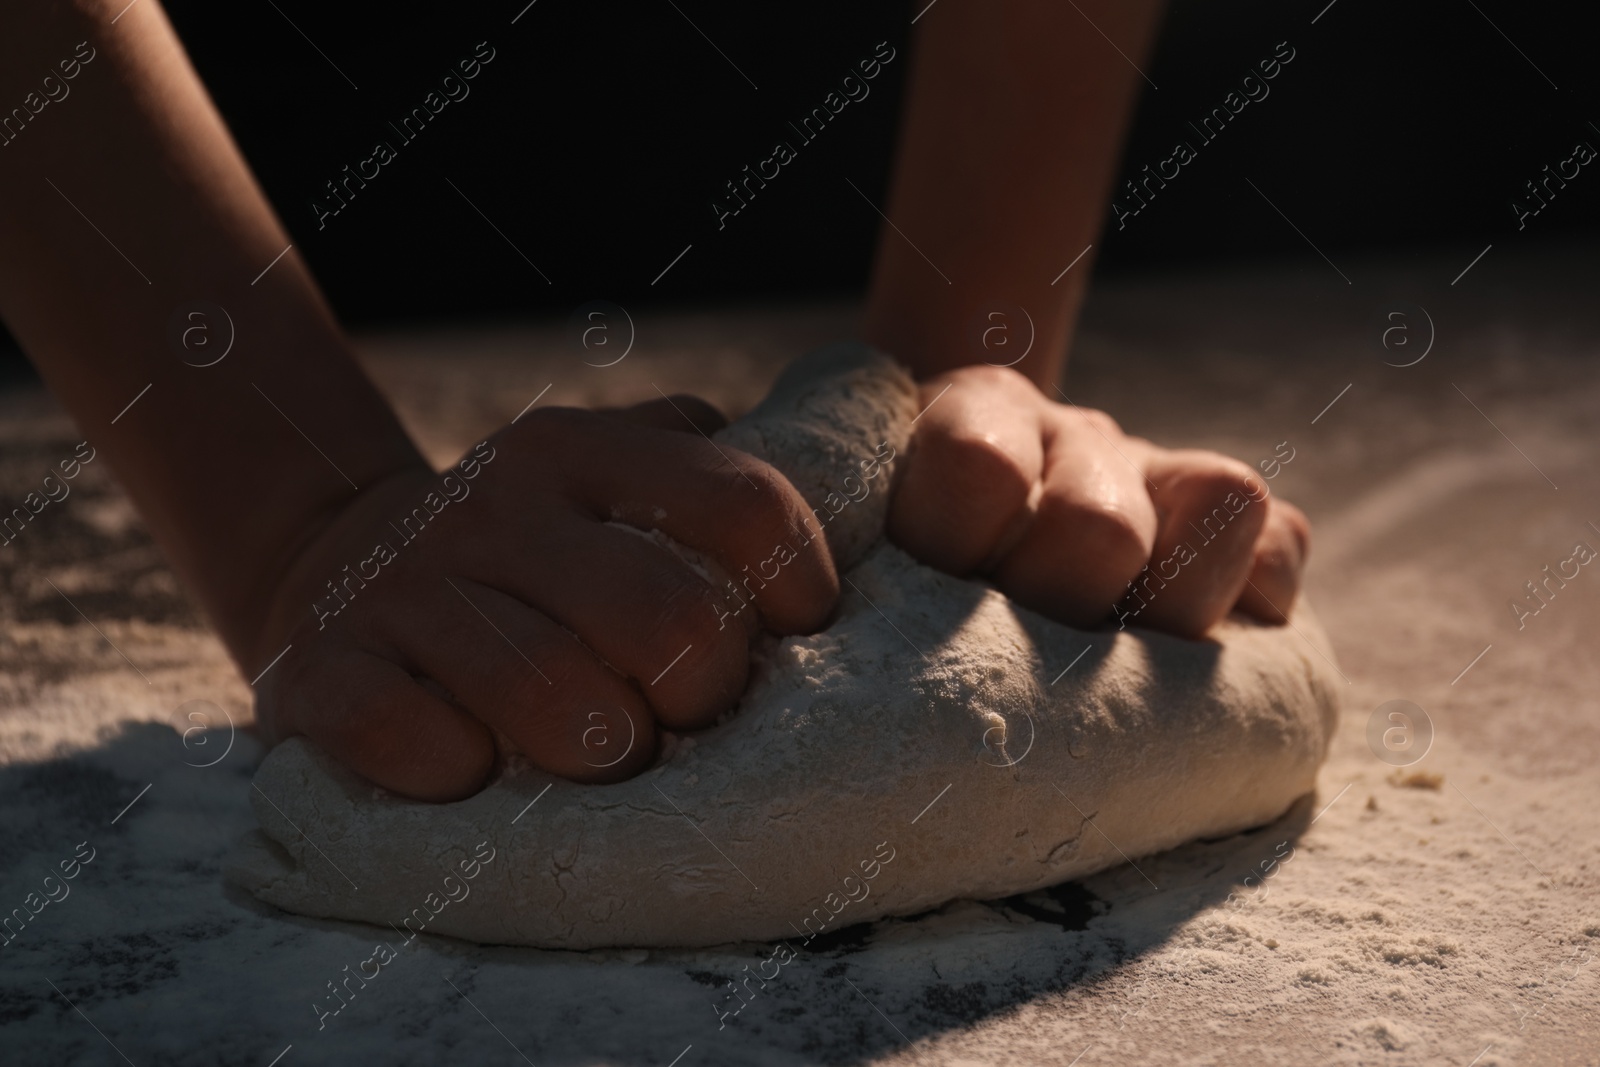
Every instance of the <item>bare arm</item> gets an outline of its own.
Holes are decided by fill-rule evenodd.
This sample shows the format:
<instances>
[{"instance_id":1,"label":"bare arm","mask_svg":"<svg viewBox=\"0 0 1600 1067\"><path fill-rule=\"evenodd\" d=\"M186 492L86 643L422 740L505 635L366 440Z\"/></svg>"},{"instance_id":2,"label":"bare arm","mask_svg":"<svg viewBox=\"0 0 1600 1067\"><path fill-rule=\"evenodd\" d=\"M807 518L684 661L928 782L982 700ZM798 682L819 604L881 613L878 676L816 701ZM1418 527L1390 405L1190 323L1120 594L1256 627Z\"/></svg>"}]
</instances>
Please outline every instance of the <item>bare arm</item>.
<instances>
[{"instance_id":1,"label":"bare arm","mask_svg":"<svg viewBox=\"0 0 1600 1067\"><path fill-rule=\"evenodd\" d=\"M1160 15L1160 0L1007 0L991 4L945 0L921 18L887 213L904 236L886 225L881 235L865 321L866 337L909 364L920 378L989 359L972 342L973 327L989 301L1020 305L1031 315L1037 332L1033 352L1015 368L1042 386L1058 380L1094 256L1091 251L1054 285L1051 281L1098 235L1103 223L1127 123L1143 80L1131 63L1143 63Z\"/></svg>"},{"instance_id":2,"label":"bare arm","mask_svg":"<svg viewBox=\"0 0 1600 1067\"><path fill-rule=\"evenodd\" d=\"M263 647L261 606L299 544L358 492L425 463L360 368L297 252L291 251L254 281L290 242L221 121L157 2L143 0L112 22L127 0L80 0L71 4L18 2L0 15L0 102L46 99L41 79L49 72L52 100L29 118L9 124L0 163L0 313L92 444L109 459L160 543L248 675L276 651ZM169 320L180 304L195 299L221 305L232 318L238 338L226 360L208 368L187 367L168 341ZM112 420L148 383L149 391L113 425Z\"/></svg>"}]
</instances>

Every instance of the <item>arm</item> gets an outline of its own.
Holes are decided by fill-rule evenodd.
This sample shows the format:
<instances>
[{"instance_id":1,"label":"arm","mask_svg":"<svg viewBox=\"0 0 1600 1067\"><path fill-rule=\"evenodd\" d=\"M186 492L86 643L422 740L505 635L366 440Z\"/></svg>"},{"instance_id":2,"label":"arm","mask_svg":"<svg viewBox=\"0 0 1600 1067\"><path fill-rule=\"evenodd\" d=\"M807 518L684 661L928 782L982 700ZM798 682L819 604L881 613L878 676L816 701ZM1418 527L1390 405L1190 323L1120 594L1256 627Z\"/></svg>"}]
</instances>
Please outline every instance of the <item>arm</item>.
<instances>
[{"instance_id":1,"label":"arm","mask_svg":"<svg viewBox=\"0 0 1600 1067\"><path fill-rule=\"evenodd\" d=\"M300 257L292 250L253 283L290 240L253 179L157 2L144 0L110 23L127 0L81 0L74 4L15 2L0 17L0 101L21 102L51 72L68 93L6 131L12 138L0 152L0 312L51 388L95 447L108 458L163 550L200 602L246 675L253 677L278 650L265 645L263 605L301 543L354 495L426 464L361 369ZM186 366L168 342L168 322L179 304L198 299L224 307L238 334L228 358L209 368ZM75 55L91 56L68 81L57 62ZM149 383L149 391L113 425L112 420Z\"/></svg>"},{"instance_id":2,"label":"arm","mask_svg":"<svg viewBox=\"0 0 1600 1067\"><path fill-rule=\"evenodd\" d=\"M1054 394L1093 262L1092 252L1061 273L1100 233L1144 58L1161 13L1158 0L1007 0L985 5L949 1L931 8L921 22L892 188L864 319L866 338L905 361L922 380L925 409L896 487L889 536L922 561L956 574L983 573L1016 601L1074 626L1095 627L1110 619L1198 638L1232 609L1281 624L1294 602L1309 545L1309 527L1300 511L1272 496L1251 466L1210 452L1166 450L1124 434L1110 416L1055 402ZM991 304L1021 305L1037 331L1032 350L1013 370L981 365L1007 359L976 344ZM1219 515L1228 519L1214 536L1196 533Z\"/></svg>"},{"instance_id":3,"label":"arm","mask_svg":"<svg viewBox=\"0 0 1600 1067\"><path fill-rule=\"evenodd\" d=\"M1030 357L1015 368L1043 388L1058 380L1093 261L1092 251L1052 286L1052 281L1101 231L1125 132L1143 78L1117 48L1142 65L1160 16L1160 0L1080 0L1076 5L1052 0L1006 0L996 4L946 2L932 8L920 22L887 214L906 237L886 225L881 233L865 319L866 338L906 362L921 379L987 358L970 340L988 302L1001 301L1026 308L1037 334Z\"/></svg>"},{"instance_id":4,"label":"arm","mask_svg":"<svg viewBox=\"0 0 1600 1067\"><path fill-rule=\"evenodd\" d=\"M765 462L710 443L686 418L716 427L712 413L680 396L609 414L543 406L478 446L448 474L429 468L359 367L303 264L267 205L154 0L76 0L76 4L16 1L0 18L0 99L22 99L59 57L84 56L73 78L44 86L52 96L0 149L0 311L89 439L108 456L164 551L214 623L254 689L260 730L269 743L302 733L371 782L405 795L438 801L472 794L492 774L498 748L491 727L540 768L579 781L610 781L636 774L653 760L657 722L680 731L708 726L742 694L758 628L793 634L821 626L839 593L826 542L798 490ZM730 576L800 530L808 534L782 576L737 601L652 540L611 528L611 519L662 532L716 560ZM213 367L188 367L167 339L174 310L197 298L225 307L238 331L234 349Z\"/></svg>"}]
</instances>

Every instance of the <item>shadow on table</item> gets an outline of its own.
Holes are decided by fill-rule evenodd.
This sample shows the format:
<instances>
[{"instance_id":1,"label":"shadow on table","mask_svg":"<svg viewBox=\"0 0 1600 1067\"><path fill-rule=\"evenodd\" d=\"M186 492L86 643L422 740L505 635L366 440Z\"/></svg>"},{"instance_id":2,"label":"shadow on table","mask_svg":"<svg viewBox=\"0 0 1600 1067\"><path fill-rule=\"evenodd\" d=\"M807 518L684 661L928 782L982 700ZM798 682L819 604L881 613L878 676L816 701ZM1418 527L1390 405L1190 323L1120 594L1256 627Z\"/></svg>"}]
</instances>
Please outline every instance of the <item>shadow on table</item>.
<instances>
[{"instance_id":1,"label":"shadow on table","mask_svg":"<svg viewBox=\"0 0 1600 1067\"><path fill-rule=\"evenodd\" d=\"M685 963L684 977L703 987L708 1027L686 1026L680 1031L699 1053L730 1037L739 1051L728 1062L762 1061L755 1048L799 1050L820 1063L863 1064L944 1033L965 1030L1046 1000L1085 1013L1083 1044L1107 1041L1135 1015L1159 1017L1185 995L1181 968L1140 973L1140 960L1204 911L1220 907L1220 921L1246 911L1272 889L1272 880L1292 860L1294 843L1309 824L1313 807L1308 795L1269 825L1210 841L1198 841L1159 855L1161 891L1156 892L1128 866L999 901L957 902L921 915L850 926L818 937L767 991L748 979L771 946L730 947L714 962ZM747 1008L717 1031L717 1008L737 1007L733 985L753 990ZM1112 980L1131 970L1111 996L1096 996ZM592 1063L593 1057L557 1058L552 1063ZM1064 1064L1084 1049L1061 1049ZM692 1038L710 1029L707 1041Z\"/></svg>"},{"instance_id":2,"label":"shadow on table","mask_svg":"<svg viewBox=\"0 0 1600 1067\"><path fill-rule=\"evenodd\" d=\"M1144 969L1142 960L1204 911L1221 907L1220 922L1268 894L1314 810L1308 797L1267 826L1211 841L1194 842L1140 863L1158 876L1159 892L1129 865L1034 892L987 902L956 902L925 914L847 927L818 936L766 989L748 979L773 946L739 945L699 951L571 953L476 945L423 934L430 966L412 968L424 997L390 996L410 1013L408 1035L362 1034L367 1051L402 1050L408 1040L435 1040L452 1031L463 1009L435 972L442 970L538 1064L576 1065L623 1060L665 1063L692 1043L695 1063L865 1063L914 1043L973 1028L1039 1004L1079 1018L1083 1044L1110 1040L1134 1016L1159 1017L1185 995L1181 968ZM195 767L222 752L222 731L189 741L165 724L126 724L96 747L67 757L0 767L0 872L20 886L35 863L86 839L99 848L96 877L117 888L118 907L135 907L139 899L177 901L217 894L219 848L250 825L247 783L260 751L247 739L216 767ZM118 965L126 970L114 991L104 984L105 963L55 975L65 993L98 1009L126 994L201 997L208 991L173 986L172 962L135 953ZM391 931L284 914L235 891L223 891L238 917L217 916L205 938L225 940L266 920L291 938L319 939L335 933L377 940ZM533 992L564 994L551 1008L582 1022L609 1019L607 1032L568 1045L533 1018L513 1016L504 998ZM163 908L152 937L190 938L181 909ZM205 842L168 835L198 811L217 824ZM51 1003L43 986L11 1004L10 1017L25 1020ZM123 959L98 935L80 944L84 960ZM718 1018L744 1002L732 989L740 983L750 1000L736 1015ZM637 1011L641 993L657 1000L654 1010ZM1082 1048L1060 1049L1068 1063ZM70 934L57 923L51 938Z\"/></svg>"}]
</instances>

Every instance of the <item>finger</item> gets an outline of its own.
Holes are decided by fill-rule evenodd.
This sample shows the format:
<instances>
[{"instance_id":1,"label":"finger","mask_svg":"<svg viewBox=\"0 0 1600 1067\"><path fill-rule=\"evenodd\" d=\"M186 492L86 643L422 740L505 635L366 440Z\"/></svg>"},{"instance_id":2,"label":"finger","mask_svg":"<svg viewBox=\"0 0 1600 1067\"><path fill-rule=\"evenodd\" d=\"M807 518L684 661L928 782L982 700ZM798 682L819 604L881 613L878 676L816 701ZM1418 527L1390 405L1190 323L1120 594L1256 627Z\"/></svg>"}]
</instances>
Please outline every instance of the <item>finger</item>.
<instances>
[{"instance_id":1,"label":"finger","mask_svg":"<svg viewBox=\"0 0 1600 1067\"><path fill-rule=\"evenodd\" d=\"M545 516L537 528L510 526L486 532L484 545L467 572L477 581L501 589L575 634L607 664L630 679L660 723L678 729L704 728L735 704L743 691L749 668L749 640L759 625L755 608L732 592L714 590L708 581L650 537L626 528L597 524L574 516L563 522Z\"/></svg>"},{"instance_id":2,"label":"finger","mask_svg":"<svg viewBox=\"0 0 1600 1067\"><path fill-rule=\"evenodd\" d=\"M595 409L600 413L657 429L710 435L727 426L729 420L713 405L701 398L687 394L676 394L625 407Z\"/></svg>"},{"instance_id":3,"label":"finger","mask_svg":"<svg viewBox=\"0 0 1600 1067\"><path fill-rule=\"evenodd\" d=\"M1035 387L1015 371L996 368L972 368L941 376L922 388L924 407L891 504L887 528L888 536L918 560L951 574L967 574L1003 554L1031 523L1044 464L1040 419L1043 405Z\"/></svg>"},{"instance_id":4,"label":"finger","mask_svg":"<svg viewBox=\"0 0 1600 1067\"><path fill-rule=\"evenodd\" d=\"M1144 476L1130 453L1132 446L1108 415L1074 406L1051 406L1045 417L1045 466L1039 510L1026 534L993 571L998 586L1015 600L1069 625L1088 627L1105 619L1127 586L1148 560L1159 523Z\"/></svg>"},{"instance_id":5,"label":"finger","mask_svg":"<svg viewBox=\"0 0 1600 1067\"><path fill-rule=\"evenodd\" d=\"M1254 547L1252 564L1248 580L1237 602L1238 609L1263 621L1278 624L1286 623L1301 585L1301 578L1310 549L1310 523L1300 509L1274 496L1267 500L1266 521Z\"/></svg>"},{"instance_id":6,"label":"finger","mask_svg":"<svg viewBox=\"0 0 1600 1067\"><path fill-rule=\"evenodd\" d=\"M414 666L447 689L457 704L510 739L514 746L541 769L575 781L602 782L626 779L647 764L655 752L655 724L643 700L627 680L608 668L559 625L509 595L464 578L441 578L433 592L417 594L418 609L411 617L378 624Z\"/></svg>"},{"instance_id":7,"label":"finger","mask_svg":"<svg viewBox=\"0 0 1600 1067\"><path fill-rule=\"evenodd\" d=\"M658 528L679 542L713 556L730 576L758 575L746 586L766 627L778 633L810 632L824 624L838 598L838 579L826 542L804 499L779 471L758 459L700 436L663 431L619 422L572 409L547 409L539 419L531 416L516 429L528 434L530 448L556 455L561 482L551 488L584 507L594 519L620 521L642 529Z\"/></svg>"},{"instance_id":8,"label":"finger","mask_svg":"<svg viewBox=\"0 0 1600 1067\"><path fill-rule=\"evenodd\" d=\"M1266 520L1268 492L1264 482L1247 465L1216 453L1192 450L1151 449L1147 464L1153 501L1162 518L1148 569L1141 573L1119 610L1119 620L1190 637L1199 637L1224 616L1239 599L1251 570L1255 545Z\"/></svg>"},{"instance_id":9,"label":"finger","mask_svg":"<svg viewBox=\"0 0 1600 1067\"><path fill-rule=\"evenodd\" d=\"M406 797L435 802L458 800L478 792L487 781L495 762L495 745L488 728L476 718L427 692L403 667L376 654L352 647L345 654L309 656L304 662L289 660L280 665L262 699L276 701L274 740L296 735L306 735L342 764L379 786Z\"/></svg>"}]
</instances>

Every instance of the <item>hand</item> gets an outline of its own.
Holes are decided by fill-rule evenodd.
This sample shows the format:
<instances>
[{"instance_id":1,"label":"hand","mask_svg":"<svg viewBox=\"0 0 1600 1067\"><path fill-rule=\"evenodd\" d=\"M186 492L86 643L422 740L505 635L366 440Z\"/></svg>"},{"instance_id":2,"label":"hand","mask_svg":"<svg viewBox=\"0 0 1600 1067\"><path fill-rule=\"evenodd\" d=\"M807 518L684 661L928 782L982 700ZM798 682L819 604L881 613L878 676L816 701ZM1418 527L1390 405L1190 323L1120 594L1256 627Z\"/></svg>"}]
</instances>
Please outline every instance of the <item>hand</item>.
<instances>
[{"instance_id":1,"label":"hand","mask_svg":"<svg viewBox=\"0 0 1600 1067\"><path fill-rule=\"evenodd\" d=\"M263 663L288 641L292 648L258 686L258 713L269 742L304 733L345 765L393 792L428 800L458 799L480 789L495 764L495 730L540 768L572 780L619 781L650 765L658 725L685 730L707 726L737 701L746 685L749 640L760 626L781 634L807 632L823 624L837 599L838 581L828 549L799 492L768 464L702 437L722 422L710 406L682 396L615 413L553 408L535 411L491 438L444 475L413 468L365 490L329 521L296 556L271 607ZM645 532L655 529L716 561L728 575L769 556L780 541L799 549L777 577L753 592L753 610L729 609L738 602Z\"/></svg>"},{"instance_id":2,"label":"hand","mask_svg":"<svg viewBox=\"0 0 1600 1067\"><path fill-rule=\"evenodd\" d=\"M1309 546L1309 523L1298 509L1271 496L1258 473L1240 462L1212 452L1164 449L1126 434L1103 412L1052 402L1016 371L970 366L943 375L923 385L924 406L891 507L888 535L912 555L951 574L986 574L1011 598L1058 621L1087 629L1112 620L1198 638L1234 608L1263 621L1283 624L1297 594Z\"/></svg>"}]
</instances>

